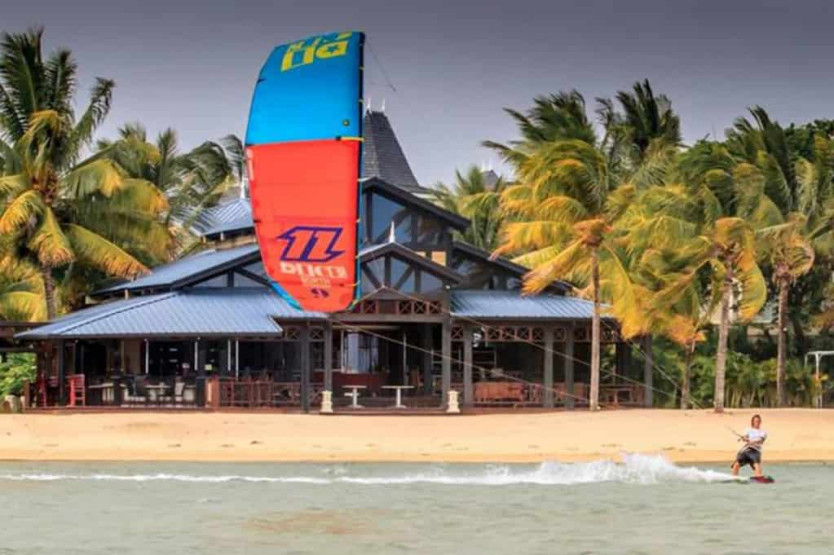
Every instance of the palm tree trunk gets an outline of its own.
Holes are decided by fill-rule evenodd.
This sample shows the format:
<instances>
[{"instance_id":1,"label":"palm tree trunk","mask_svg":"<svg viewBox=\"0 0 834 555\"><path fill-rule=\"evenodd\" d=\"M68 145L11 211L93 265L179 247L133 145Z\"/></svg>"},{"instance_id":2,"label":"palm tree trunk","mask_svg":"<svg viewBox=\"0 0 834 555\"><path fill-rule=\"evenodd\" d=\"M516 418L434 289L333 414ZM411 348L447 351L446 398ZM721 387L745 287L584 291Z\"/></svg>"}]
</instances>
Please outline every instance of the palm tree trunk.
<instances>
[{"instance_id":1,"label":"palm tree trunk","mask_svg":"<svg viewBox=\"0 0 834 555\"><path fill-rule=\"evenodd\" d=\"M725 376L728 342L729 324L729 314L732 291L732 271L728 265L726 265L727 269L722 285L722 289L720 313L719 334L717 349L715 375L714 407L716 412L723 412L725 405Z\"/></svg>"},{"instance_id":2,"label":"palm tree trunk","mask_svg":"<svg viewBox=\"0 0 834 555\"><path fill-rule=\"evenodd\" d=\"M56 307L54 285L54 281L51 272L51 268L44 266L41 268L41 272L44 288L45 299L48 319L51 320L55 318L57 312Z\"/></svg>"},{"instance_id":3,"label":"palm tree trunk","mask_svg":"<svg viewBox=\"0 0 834 555\"><path fill-rule=\"evenodd\" d=\"M600 281L598 252L597 248L592 248L592 278L593 300L593 309L591 339L591 357L590 380L589 407L592 412L599 409L600 362L600 345L601 341L600 318Z\"/></svg>"},{"instance_id":4,"label":"palm tree trunk","mask_svg":"<svg viewBox=\"0 0 834 555\"><path fill-rule=\"evenodd\" d=\"M786 342L787 336L787 320L786 316L790 283L786 278L780 278L779 283L778 310L778 331L777 354L776 382L777 394L777 406L786 406L785 375L786 354L787 348Z\"/></svg>"},{"instance_id":5,"label":"palm tree trunk","mask_svg":"<svg viewBox=\"0 0 834 555\"><path fill-rule=\"evenodd\" d=\"M680 408L683 410L687 410L690 406L690 370L696 344L694 339L689 346L687 346L683 370L681 385L681 404Z\"/></svg>"}]
</instances>

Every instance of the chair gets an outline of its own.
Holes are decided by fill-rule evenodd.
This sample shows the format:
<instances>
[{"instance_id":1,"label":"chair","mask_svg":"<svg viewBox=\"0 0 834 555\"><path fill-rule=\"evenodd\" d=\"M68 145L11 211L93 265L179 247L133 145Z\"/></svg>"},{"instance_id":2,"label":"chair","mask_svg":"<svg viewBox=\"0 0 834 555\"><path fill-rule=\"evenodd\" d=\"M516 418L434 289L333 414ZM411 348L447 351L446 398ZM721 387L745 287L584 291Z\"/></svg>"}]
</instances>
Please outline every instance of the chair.
<instances>
[{"instance_id":1,"label":"chair","mask_svg":"<svg viewBox=\"0 0 834 555\"><path fill-rule=\"evenodd\" d=\"M127 403L147 403L147 393L146 384L144 376L136 376L127 381L127 390L123 400Z\"/></svg>"},{"instance_id":2,"label":"chair","mask_svg":"<svg viewBox=\"0 0 834 555\"><path fill-rule=\"evenodd\" d=\"M82 373L68 377L67 379L69 386L69 407L86 406L86 398L85 377Z\"/></svg>"}]
</instances>

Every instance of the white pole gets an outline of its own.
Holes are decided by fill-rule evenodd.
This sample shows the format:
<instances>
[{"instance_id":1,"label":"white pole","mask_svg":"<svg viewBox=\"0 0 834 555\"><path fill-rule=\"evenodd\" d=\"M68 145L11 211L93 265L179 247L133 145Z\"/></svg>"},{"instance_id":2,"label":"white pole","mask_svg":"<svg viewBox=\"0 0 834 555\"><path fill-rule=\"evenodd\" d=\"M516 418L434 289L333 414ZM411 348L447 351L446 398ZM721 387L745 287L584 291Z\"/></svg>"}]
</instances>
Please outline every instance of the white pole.
<instances>
[{"instance_id":1,"label":"white pole","mask_svg":"<svg viewBox=\"0 0 834 555\"><path fill-rule=\"evenodd\" d=\"M194 354L193 361L194 363L193 368L194 372L197 372L198 362L199 340L200 339L195 339L194 342Z\"/></svg>"},{"instance_id":2,"label":"white pole","mask_svg":"<svg viewBox=\"0 0 834 555\"><path fill-rule=\"evenodd\" d=\"M239 340L235 338L235 376L237 380L239 377Z\"/></svg>"},{"instance_id":3,"label":"white pole","mask_svg":"<svg viewBox=\"0 0 834 555\"><path fill-rule=\"evenodd\" d=\"M148 375L149 373L149 340L145 338L145 374Z\"/></svg>"},{"instance_id":4,"label":"white pole","mask_svg":"<svg viewBox=\"0 0 834 555\"><path fill-rule=\"evenodd\" d=\"M227 372L231 371L231 356L232 358L231 349L231 339L227 339L227 363L226 370Z\"/></svg>"}]
</instances>

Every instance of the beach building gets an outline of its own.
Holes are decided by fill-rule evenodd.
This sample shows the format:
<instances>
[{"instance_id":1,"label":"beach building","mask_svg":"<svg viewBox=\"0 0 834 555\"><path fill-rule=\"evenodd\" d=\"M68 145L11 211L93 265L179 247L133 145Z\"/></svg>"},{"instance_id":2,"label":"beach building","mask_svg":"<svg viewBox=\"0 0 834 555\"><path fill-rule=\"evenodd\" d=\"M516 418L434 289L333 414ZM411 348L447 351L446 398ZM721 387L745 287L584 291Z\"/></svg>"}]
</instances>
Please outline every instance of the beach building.
<instances>
[{"instance_id":1,"label":"beach building","mask_svg":"<svg viewBox=\"0 0 834 555\"><path fill-rule=\"evenodd\" d=\"M39 407L65 406L257 408L284 407L318 410L325 392L331 392L336 411L400 407L437 410L448 404L450 390L458 392L463 409L478 407L574 407L588 402L591 302L572 296L569 283L556 283L540 295L522 296L519 289L525 268L456 239L470 222L429 202L428 191L418 183L385 113L371 111L366 115L360 231L361 296L351 311L331 315L297 310L271 291L254 236L251 208L245 194L214 207L200 230L206 249L162 266L133 281L114 284L93 294L94 305L16 335L38 352L38 382L30 388L30 403ZM601 399L604 404L651 405L651 373L631 363L629 346L619 340L616 321L603 319L604 336Z\"/></svg>"}]
</instances>

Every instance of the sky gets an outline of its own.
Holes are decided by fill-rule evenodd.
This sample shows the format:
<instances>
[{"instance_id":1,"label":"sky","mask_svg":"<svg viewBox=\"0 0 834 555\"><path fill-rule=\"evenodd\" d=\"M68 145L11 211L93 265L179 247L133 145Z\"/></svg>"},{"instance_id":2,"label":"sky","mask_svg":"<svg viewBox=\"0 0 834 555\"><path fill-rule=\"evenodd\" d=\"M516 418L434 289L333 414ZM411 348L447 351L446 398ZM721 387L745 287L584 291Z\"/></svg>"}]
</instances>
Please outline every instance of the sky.
<instances>
[{"instance_id":1,"label":"sky","mask_svg":"<svg viewBox=\"0 0 834 555\"><path fill-rule=\"evenodd\" d=\"M501 108L528 109L536 95L575 88L593 105L594 97L610 96L647 77L656 92L667 94L682 119L684 139L691 142L708 135L719 136L751 105L761 104L782 124L834 117L834 65L834 3L827 0L664 0L518 0L495 2L480 0L331 0L327 1L231 0L7 0L0 9L0 30L16 32L37 24L46 27L46 49L69 47L80 65L80 103L97 75L117 81L112 111L100 134L107 137L124 122L141 121L153 135L168 126L177 129L183 149L231 133L243 136L251 94L260 67L273 46L319 33L340 30L363 30L369 35L365 92L375 110L384 106L421 185L452 181L455 169L474 164L501 167L495 155L479 145L485 139L504 141L516 138L515 126Z\"/></svg>"}]
</instances>

